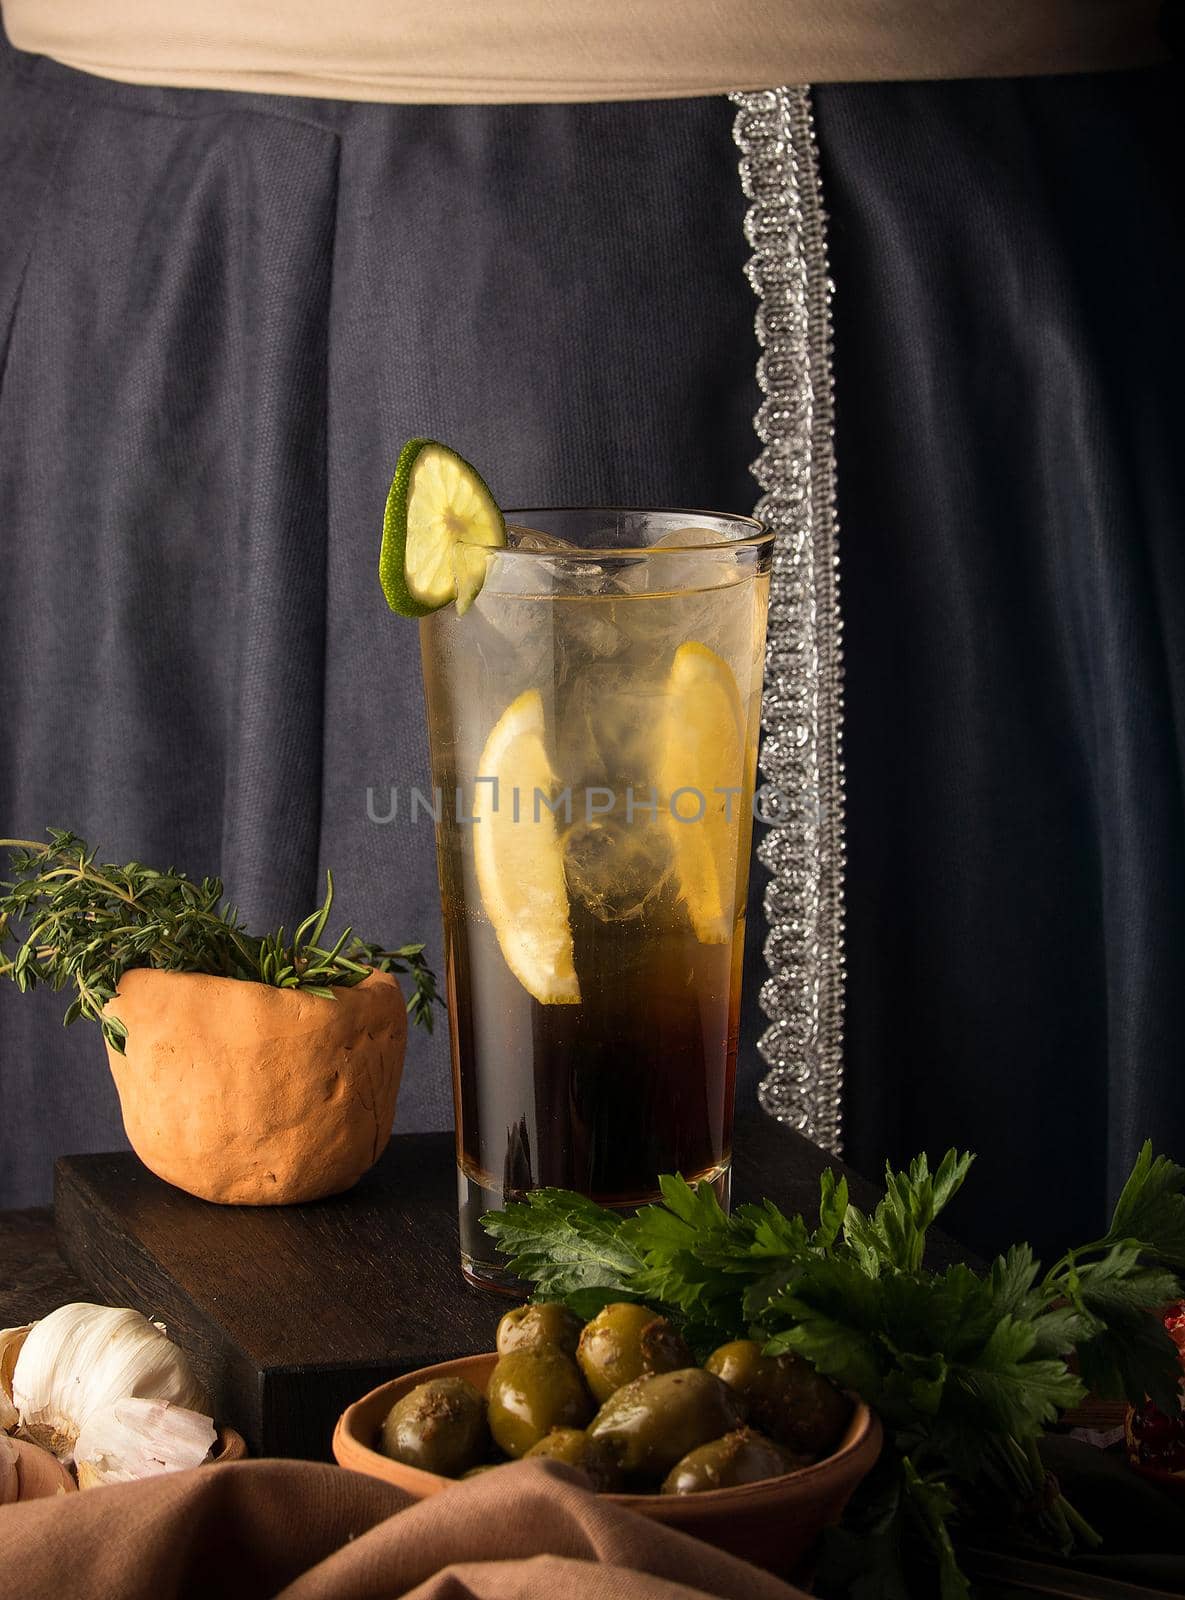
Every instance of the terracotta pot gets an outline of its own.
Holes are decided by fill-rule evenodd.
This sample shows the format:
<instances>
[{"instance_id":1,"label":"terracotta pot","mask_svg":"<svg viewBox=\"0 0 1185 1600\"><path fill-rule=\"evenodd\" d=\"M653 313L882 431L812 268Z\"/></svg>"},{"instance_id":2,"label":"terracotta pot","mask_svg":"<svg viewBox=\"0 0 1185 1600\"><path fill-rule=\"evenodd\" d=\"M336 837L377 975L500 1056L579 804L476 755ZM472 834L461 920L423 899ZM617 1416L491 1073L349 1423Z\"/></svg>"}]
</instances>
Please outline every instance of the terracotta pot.
<instances>
[{"instance_id":1,"label":"terracotta pot","mask_svg":"<svg viewBox=\"0 0 1185 1600\"><path fill-rule=\"evenodd\" d=\"M126 1056L107 1048L130 1144L146 1166L164 1180L203 1199L228 1204L279 1205L313 1200L347 1190L374 1164L390 1138L408 1032L406 1009L395 977L377 972L330 999L233 979L136 969L126 973L108 1010L127 1026Z\"/></svg>"},{"instance_id":2,"label":"terracotta pot","mask_svg":"<svg viewBox=\"0 0 1185 1600\"><path fill-rule=\"evenodd\" d=\"M843 1439L832 1455L790 1474L763 1482L681 1496L654 1494L609 1494L603 1498L699 1538L723 1550L784 1575L793 1573L811 1552L824 1528L838 1521L855 1488L875 1464L882 1445L882 1429L878 1418L864 1403L857 1403ZM419 1500L455 1486L456 1481L388 1459L375 1449L382 1422L393 1405L419 1384L433 1377L462 1376L484 1393L498 1356L492 1352L423 1368L383 1384L346 1409L338 1421L333 1440L333 1454L340 1465L397 1485Z\"/></svg>"}]
</instances>

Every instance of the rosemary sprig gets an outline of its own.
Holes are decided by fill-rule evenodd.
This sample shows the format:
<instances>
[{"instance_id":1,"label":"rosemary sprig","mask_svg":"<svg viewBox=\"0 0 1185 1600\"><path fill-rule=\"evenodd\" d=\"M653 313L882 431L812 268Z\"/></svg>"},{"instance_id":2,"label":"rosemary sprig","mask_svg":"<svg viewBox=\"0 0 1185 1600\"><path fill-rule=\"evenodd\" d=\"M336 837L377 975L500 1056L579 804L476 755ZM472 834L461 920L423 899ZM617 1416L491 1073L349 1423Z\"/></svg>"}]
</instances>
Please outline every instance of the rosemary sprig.
<instances>
[{"instance_id":1,"label":"rosemary sprig","mask_svg":"<svg viewBox=\"0 0 1185 1600\"><path fill-rule=\"evenodd\" d=\"M336 989L353 987L374 970L410 975L414 985L407 1009L413 1022L432 1031L434 1003L442 1003L419 942L389 949L362 941L348 928L330 945L323 944L335 894L331 873L322 905L302 922L288 942L283 928L259 938L242 926L235 906L226 904L220 878L192 879L171 869L163 873L135 862L121 866L97 863L97 853L72 832L50 829L48 842L0 840L0 848L9 851L12 881L0 882L0 978L9 977L23 993L43 984L57 991L72 986L76 992L63 1017L66 1026L81 1017L98 1022L110 1046L123 1054L128 1030L117 1017L103 1014L125 972L134 968L197 973L257 982L332 998Z\"/></svg>"}]
</instances>

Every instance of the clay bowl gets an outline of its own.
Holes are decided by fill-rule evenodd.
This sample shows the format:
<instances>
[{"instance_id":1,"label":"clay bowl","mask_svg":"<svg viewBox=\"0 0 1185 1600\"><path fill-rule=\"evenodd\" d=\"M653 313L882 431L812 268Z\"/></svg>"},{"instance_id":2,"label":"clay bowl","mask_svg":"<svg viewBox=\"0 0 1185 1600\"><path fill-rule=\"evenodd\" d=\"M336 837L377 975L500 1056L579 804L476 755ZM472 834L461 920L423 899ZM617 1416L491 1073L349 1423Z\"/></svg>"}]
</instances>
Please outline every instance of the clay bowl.
<instances>
[{"instance_id":1,"label":"clay bowl","mask_svg":"<svg viewBox=\"0 0 1185 1600\"><path fill-rule=\"evenodd\" d=\"M246 1442L242 1435L232 1428L223 1428L218 1431L217 1438L208 1464L221 1464L245 1459L248 1454Z\"/></svg>"},{"instance_id":2,"label":"clay bowl","mask_svg":"<svg viewBox=\"0 0 1185 1600\"><path fill-rule=\"evenodd\" d=\"M0 1506L77 1492L77 1486L71 1473L52 1453L36 1444L0 1433Z\"/></svg>"},{"instance_id":3,"label":"clay bowl","mask_svg":"<svg viewBox=\"0 0 1185 1600\"><path fill-rule=\"evenodd\" d=\"M880 1452L883 1431L876 1415L860 1402L837 1450L829 1457L789 1475L753 1484L683 1496L648 1494L609 1494L606 1500L697 1537L729 1553L780 1573L789 1573L800 1565L825 1527L837 1521L858 1483L870 1471ZM337 1423L333 1441L334 1456L341 1466L390 1482L420 1500L452 1487L455 1481L390 1460L373 1448L383 1420L392 1406L418 1384L434 1377L462 1376L484 1393L497 1358L493 1352L425 1367L381 1385L347 1408Z\"/></svg>"},{"instance_id":4,"label":"clay bowl","mask_svg":"<svg viewBox=\"0 0 1185 1600\"><path fill-rule=\"evenodd\" d=\"M106 1011L128 1027L125 1054L106 1047L129 1141L142 1162L160 1178L199 1198L221 1204L273 1206L308 1202L346 1191L376 1162L390 1138L403 1064L407 1030L406 1006L395 977L375 971L356 987L338 989L331 999L242 980L135 968L125 973Z\"/></svg>"}]
</instances>

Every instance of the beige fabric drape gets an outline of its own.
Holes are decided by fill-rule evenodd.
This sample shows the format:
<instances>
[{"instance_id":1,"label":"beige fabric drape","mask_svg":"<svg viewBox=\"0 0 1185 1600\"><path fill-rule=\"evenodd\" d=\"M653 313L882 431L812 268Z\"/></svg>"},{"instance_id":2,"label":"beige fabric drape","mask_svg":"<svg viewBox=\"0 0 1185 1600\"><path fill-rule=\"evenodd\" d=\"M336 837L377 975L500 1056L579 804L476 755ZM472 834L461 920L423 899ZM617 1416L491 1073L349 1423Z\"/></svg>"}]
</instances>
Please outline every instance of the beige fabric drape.
<instances>
[{"instance_id":1,"label":"beige fabric drape","mask_svg":"<svg viewBox=\"0 0 1185 1600\"><path fill-rule=\"evenodd\" d=\"M785 83L997 76L1085 71L1141 65L1163 55L1156 33L1157 0L438 0L207 0L183 5L161 0L3 0L4 19L12 44L88 72L132 83L292 94L362 101L465 103L606 100L704 95Z\"/></svg>"},{"instance_id":2,"label":"beige fabric drape","mask_svg":"<svg viewBox=\"0 0 1185 1600\"><path fill-rule=\"evenodd\" d=\"M184 1600L192 1595L241 1600L521 1600L806 1600L801 1591L681 1533L655 1524L591 1494L581 1475L554 1463L521 1463L491 1472L418 1504L394 1487L336 1467L284 1461L260 1461L213 1467L0 1508L0 1590L21 1600Z\"/></svg>"}]
</instances>

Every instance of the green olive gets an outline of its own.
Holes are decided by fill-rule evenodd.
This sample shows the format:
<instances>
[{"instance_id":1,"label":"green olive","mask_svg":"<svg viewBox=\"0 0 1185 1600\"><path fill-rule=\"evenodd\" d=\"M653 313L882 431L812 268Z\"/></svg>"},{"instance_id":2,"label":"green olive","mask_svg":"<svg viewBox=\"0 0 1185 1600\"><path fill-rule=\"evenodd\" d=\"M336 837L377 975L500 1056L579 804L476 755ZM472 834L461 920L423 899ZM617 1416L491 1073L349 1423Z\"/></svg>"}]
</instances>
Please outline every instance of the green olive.
<instances>
[{"instance_id":1,"label":"green olive","mask_svg":"<svg viewBox=\"0 0 1185 1600\"><path fill-rule=\"evenodd\" d=\"M598 1403L604 1403L616 1390L646 1374L670 1372L691 1366L693 1359L684 1341L667 1320L643 1305L623 1302L607 1305L585 1326L580 1338L577 1356L586 1381Z\"/></svg>"},{"instance_id":2,"label":"green olive","mask_svg":"<svg viewBox=\"0 0 1185 1600\"><path fill-rule=\"evenodd\" d=\"M519 1349L554 1346L570 1357L575 1357L582 1325L579 1319L560 1302L541 1302L516 1307L506 1313L499 1321L496 1338L496 1348L500 1355Z\"/></svg>"},{"instance_id":3,"label":"green olive","mask_svg":"<svg viewBox=\"0 0 1185 1600\"><path fill-rule=\"evenodd\" d=\"M772 1367L772 1360L763 1355L759 1344L752 1340L741 1339L719 1346L704 1362L705 1369L713 1372L748 1400L751 1395L755 1395L762 1380L767 1380Z\"/></svg>"},{"instance_id":4,"label":"green olive","mask_svg":"<svg viewBox=\"0 0 1185 1600\"><path fill-rule=\"evenodd\" d=\"M728 1385L709 1372L693 1367L666 1373L646 1374L612 1393L587 1428L589 1440L604 1450L630 1480L660 1480L688 1452L737 1428L744 1420L740 1401Z\"/></svg>"},{"instance_id":5,"label":"green olive","mask_svg":"<svg viewBox=\"0 0 1185 1600\"><path fill-rule=\"evenodd\" d=\"M836 1449L852 1412L850 1400L806 1360L793 1352L768 1358L754 1341L738 1340L718 1348L704 1365L738 1392L744 1400L751 1423L770 1438L800 1453L818 1457Z\"/></svg>"},{"instance_id":6,"label":"green olive","mask_svg":"<svg viewBox=\"0 0 1185 1600\"><path fill-rule=\"evenodd\" d=\"M479 1391L461 1377L444 1377L423 1382L397 1402L382 1423L379 1448L384 1455L410 1466L441 1475L459 1477L488 1454L489 1444L485 1402Z\"/></svg>"},{"instance_id":7,"label":"green olive","mask_svg":"<svg viewBox=\"0 0 1185 1600\"><path fill-rule=\"evenodd\" d=\"M589 1420L593 1408L574 1362L553 1347L514 1350L500 1357L491 1375L487 1392L489 1427L497 1444L509 1456L519 1458L555 1427L581 1427Z\"/></svg>"},{"instance_id":8,"label":"green olive","mask_svg":"<svg viewBox=\"0 0 1185 1600\"><path fill-rule=\"evenodd\" d=\"M544 1457L560 1461L585 1470L598 1491L609 1492L620 1485L620 1473L614 1463L610 1452L590 1441L585 1430L566 1426L553 1429L527 1451L525 1459Z\"/></svg>"},{"instance_id":9,"label":"green olive","mask_svg":"<svg viewBox=\"0 0 1185 1600\"><path fill-rule=\"evenodd\" d=\"M806 1458L796 1456L763 1436L747 1428L742 1428L698 1447L687 1454L671 1469L662 1486L663 1494L686 1494L746 1484L781 1476L807 1464Z\"/></svg>"}]
</instances>

